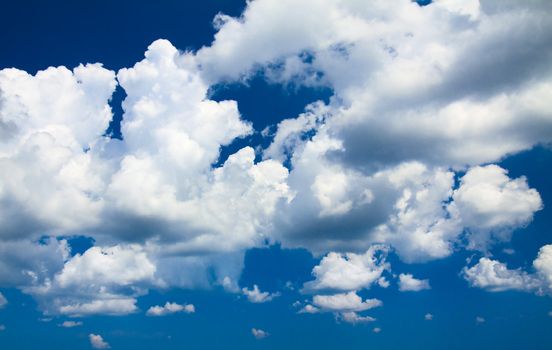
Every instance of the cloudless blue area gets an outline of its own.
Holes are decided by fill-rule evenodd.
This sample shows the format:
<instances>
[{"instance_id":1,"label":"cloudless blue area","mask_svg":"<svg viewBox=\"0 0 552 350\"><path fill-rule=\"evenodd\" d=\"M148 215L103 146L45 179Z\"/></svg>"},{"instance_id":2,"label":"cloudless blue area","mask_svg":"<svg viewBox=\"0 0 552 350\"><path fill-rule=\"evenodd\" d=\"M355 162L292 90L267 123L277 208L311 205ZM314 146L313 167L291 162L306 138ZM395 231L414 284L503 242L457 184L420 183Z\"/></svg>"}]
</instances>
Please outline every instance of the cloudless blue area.
<instances>
[{"instance_id":1,"label":"cloudless blue area","mask_svg":"<svg viewBox=\"0 0 552 350\"><path fill-rule=\"evenodd\" d=\"M547 315L552 309L552 299L519 292L491 293L469 287L459 274L472 252L460 251L451 257L430 263L406 265L391 254L392 271L410 273L420 278L429 278L433 289L417 293L397 292L396 280L388 276L392 283L388 290L377 287L361 293L363 297L378 297L385 305L366 313L378 319L374 323L355 326L337 322L331 314L298 314L293 302L308 299L298 291L304 282L312 278L311 271L320 259L303 250L286 250L277 246L247 251L240 286L252 287L255 283L262 289L283 294L270 303L252 304L236 294L230 294L217 287L211 290L184 290L176 289L153 291L138 299L141 312L123 317L97 316L82 319L83 326L68 329L57 326L67 318L56 317L46 323L33 298L15 289L0 289L10 302L0 312L0 324L7 326L0 334L0 349L89 349L88 333L101 334L113 349L329 349L345 347L356 349L525 349L546 350L552 348L552 318ZM107 68L116 70L141 60L146 47L155 39L167 38L179 49L196 49L211 42L214 32L210 22L218 11L239 16L246 2L241 0L163 1L98 0L94 1L59 1L20 0L2 2L0 9L0 68L16 67L33 73L50 65L65 65L69 67L88 62L102 62ZM509 170L512 177L527 176L530 185L540 192L546 208L536 214L534 222L516 232L510 244L497 247L493 254L513 268L521 267L531 271L531 264L540 246L552 242L552 184L552 151L539 147L508 158L500 164ZM267 83L260 77L255 77L248 83L213 86L212 99L236 99L243 117L252 122L257 131L300 113L305 105L318 99L327 100L332 91L322 89L290 88ZM151 306L163 304L167 301L195 304L196 314L178 314L155 318L145 316L144 311ZM106 134L120 138L121 102L126 95L118 88L112 103L116 117ZM267 143L258 133L222 149L220 163L241 146ZM84 237L69 237L74 254L83 253L94 242ZM258 341L250 334L253 327L267 330L272 335ZM503 254L502 248L514 248L514 255ZM423 320L427 312L434 314L433 321ZM477 315L486 319L484 323L476 324ZM383 330L378 334L372 332L375 326ZM419 0L418 4L425 5L431 2Z\"/></svg>"}]
</instances>

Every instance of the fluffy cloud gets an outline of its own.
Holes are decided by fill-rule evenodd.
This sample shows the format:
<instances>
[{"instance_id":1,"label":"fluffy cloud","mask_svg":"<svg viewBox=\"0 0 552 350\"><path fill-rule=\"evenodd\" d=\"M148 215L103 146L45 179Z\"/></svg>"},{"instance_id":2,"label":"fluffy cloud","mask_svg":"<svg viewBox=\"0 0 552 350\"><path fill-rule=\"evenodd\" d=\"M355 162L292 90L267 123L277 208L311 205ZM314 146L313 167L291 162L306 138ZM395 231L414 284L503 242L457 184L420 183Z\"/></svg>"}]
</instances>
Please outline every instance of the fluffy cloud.
<instances>
[{"instance_id":1,"label":"fluffy cloud","mask_svg":"<svg viewBox=\"0 0 552 350\"><path fill-rule=\"evenodd\" d=\"M116 73L94 63L72 69L51 67L34 75L15 69L0 70L0 284L19 287L36 298L45 313L72 315L135 313L136 299L150 288L224 286L236 291L245 249L280 240L284 247L304 247L324 257L304 288L318 293L304 311L335 311L344 321L361 322L366 317L355 314L373 301L363 301L355 292L374 284L387 285L381 274L388 267L374 252L374 244L386 244L406 262L421 262L445 257L464 247L487 252L495 241L507 241L514 229L528 225L543 203L537 191L530 188L525 178L510 179L504 169L488 164L536 145L552 142L552 74L549 63L552 56L552 5L547 2L437 1L423 8L409 0L365 3L357 0L322 1L260 0L249 2L240 18L217 15L215 41L197 52L180 52L166 40L157 40L148 47L143 60ZM274 83L330 87L334 94L328 103L317 102L305 107L304 113L279 123L267 149L246 147L221 160L221 148L255 132L251 124L241 118L236 101L211 101L208 91L213 84L250 77L260 71ZM519 289L517 280L538 280L539 288L549 290L552 283L548 249L543 248L534 263L535 275L505 268L504 264L486 258L464 273L474 286L492 290ZM103 136L112 117L108 102L117 84L126 91L121 141ZM75 235L94 237L98 245L72 258L66 242L54 236ZM251 300L266 301L275 296L254 288L241 291ZM417 289L429 284L401 274L400 284Z\"/></svg>"},{"instance_id":2,"label":"fluffy cloud","mask_svg":"<svg viewBox=\"0 0 552 350\"><path fill-rule=\"evenodd\" d=\"M253 289L243 288L242 287L242 292L247 298L250 302L255 303L262 303L267 302L272 300L280 295L280 293L276 293L262 292L256 284L254 284Z\"/></svg>"},{"instance_id":3,"label":"fluffy cloud","mask_svg":"<svg viewBox=\"0 0 552 350\"><path fill-rule=\"evenodd\" d=\"M471 267L465 267L463 271L464 276L471 286L480 288L495 292L510 290L516 290L534 292L538 294L552 294L552 245L546 245L540 248L537 258L533 261L534 273L528 273L520 268L516 269L508 269L507 265L498 261L483 257L476 264Z\"/></svg>"},{"instance_id":4,"label":"fluffy cloud","mask_svg":"<svg viewBox=\"0 0 552 350\"><path fill-rule=\"evenodd\" d=\"M252 328L251 331L253 336L257 339L262 339L268 337L270 334L267 332L261 329Z\"/></svg>"},{"instance_id":5,"label":"fluffy cloud","mask_svg":"<svg viewBox=\"0 0 552 350\"><path fill-rule=\"evenodd\" d=\"M376 320L372 317L368 316L360 316L358 313L354 312L344 312L338 315L339 319L345 322L353 324L366 323L373 322Z\"/></svg>"},{"instance_id":6,"label":"fluffy cloud","mask_svg":"<svg viewBox=\"0 0 552 350\"><path fill-rule=\"evenodd\" d=\"M67 328L71 328L81 326L83 325L83 322L77 321L64 321L63 323L59 324L60 327Z\"/></svg>"},{"instance_id":7,"label":"fluffy cloud","mask_svg":"<svg viewBox=\"0 0 552 350\"><path fill-rule=\"evenodd\" d=\"M101 335L91 334L89 334L89 339L91 346L95 349L108 349L112 347L105 341Z\"/></svg>"},{"instance_id":8,"label":"fluffy cloud","mask_svg":"<svg viewBox=\"0 0 552 350\"><path fill-rule=\"evenodd\" d=\"M303 288L307 291L330 290L350 291L369 287L374 283L380 279L383 272L389 266L385 261L385 247L375 246L369 249L365 254L361 255L352 253L344 254L340 254L332 252L325 256L318 265L314 267L312 272L316 279L305 284Z\"/></svg>"},{"instance_id":9,"label":"fluffy cloud","mask_svg":"<svg viewBox=\"0 0 552 350\"><path fill-rule=\"evenodd\" d=\"M315 295L313 298L313 304L321 310L325 311L344 312L356 312L368 310L382 305L383 303L377 299L370 299L364 300L354 292L350 292L348 293L342 293L330 295Z\"/></svg>"},{"instance_id":10,"label":"fluffy cloud","mask_svg":"<svg viewBox=\"0 0 552 350\"><path fill-rule=\"evenodd\" d=\"M530 189L525 178L511 179L507 176L507 171L495 165L471 168L461 179L461 185L454 193L453 198L458 208L463 223L472 233L470 237L470 245L477 247L486 246L492 235L504 239L504 235L508 235L513 228L524 226L532 220L534 213L542 208L542 203L539 193L534 189Z\"/></svg>"},{"instance_id":11,"label":"fluffy cloud","mask_svg":"<svg viewBox=\"0 0 552 350\"><path fill-rule=\"evenodd\" d=\"M426 279L422 280L414 278L412 274L405 274L401 273L399 276L399 291L412 291L416 292L417 291L426 290L431 288L429 282L430 281Z\"/></svg>"},{"instance_id":12,"label":"fluffy cloud","mask_svg":"<svg viewBox=\"0 0 552 350\"><path fill-rule=\"evenodd\" d=\"M146 287L155 284L154 275L156 269L140 246L132 245L130 246L117 246L105 248L97 247L92 247L82 254L77 254L66 262L62 270L54 276L52 280L47 279L41 284L34 285L24 288L24 291L36 297L44 311L50 314L61 314L73 316L81 316L93 314L108 314L117 315L131 313L137 311L136 302L136 297L144 293Z\"/></svg>"},{"instance_id":13,"label":"fluffy cloud","mask_svg":"<svg viewBox=\"0 0 552 350\"><path fill-rule=\"evenodd\" d=\"M195 313L195 306L192 304L187 304L183 305L175 303L167 302L164 306L160 306L156 305L149 308L146 313L147 316L164 316L170 314L182 312L189 313Z\"/></svg>"}]
</instances>

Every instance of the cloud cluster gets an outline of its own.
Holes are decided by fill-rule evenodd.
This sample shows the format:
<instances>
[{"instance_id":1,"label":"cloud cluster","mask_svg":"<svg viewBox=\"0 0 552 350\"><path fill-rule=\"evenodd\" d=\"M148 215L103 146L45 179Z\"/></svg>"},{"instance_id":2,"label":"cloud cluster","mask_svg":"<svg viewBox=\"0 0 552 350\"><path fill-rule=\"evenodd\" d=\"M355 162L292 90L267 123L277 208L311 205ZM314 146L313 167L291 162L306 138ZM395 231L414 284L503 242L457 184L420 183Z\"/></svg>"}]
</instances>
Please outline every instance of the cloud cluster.
<instances>
[{"instance_id":1,"label":"cloud cluster","mask_svg":"<svg viewBox=\"0 0 552 350\"><path fill-rule=\"evenodd\" d=\"M136 300L151 288L223 286L236 292L245 249L278 241L285 247L304 247L323 257L303 291L315 294L303 312L329 311L351 324L373 320L357 313L382 304L378 299L363 300L356 292L376 285L387 287L385 254L395 252L404 262L422 262L447 257L462 248L489 252L496 242L508 241L515 229L528 225L543 203L537 190L530 187L525 177L510 178L506 170L492 164L511 154L552 142L552 6L549 2L435 1L423 8L411 0L366 2L354 0L260 0L249 2L240 18L218 14L214 21L217 31L213 43L195 52L181 52L166 40L157 40L148 47L143 60L116 73L94 63L73 68L51 67L32 75L15 68L0 71L0 286L15 286L34 296L45 313L78 316L101 313L117 315L137 312ZM328 103L313 102L298 116L277 123L274 134L264 131L268 147L244 147L223 159L221 149L257 131L240 114L236 101L211 101L208 89L221 82L246 80L260 72L272 82L285 85L330 87L334 93ZM535 273L509 269L503 264L485 257L463 273L472 285L491 290L520 289L551 290L550 249L543 247L534 263ZM109 101L117 85L124 89L122 141L104 136L112 117ZM84 235L94 238L97 245L75 256L63 236ZM400 273L399 290L429 289L429 282ZM241 290L251 302L265 302L277 296L254 288ZM177 304L167 304L154 309L169 313Z\"/></svg>"},{"instance_id":2,"label":"cloud cluster","mask_svg":"<svg viewBox=\"0 0 552 350\"><path fill-rule=\"evenodd\" d=\"M191 313L195 313L195 306L192 304L187 304L183 305L175 303L166 302L164 306L155 305L149 308L146 313L147 316L164 316L170 314L178 313L180 312Z\"/></svg>"}]
</instances>

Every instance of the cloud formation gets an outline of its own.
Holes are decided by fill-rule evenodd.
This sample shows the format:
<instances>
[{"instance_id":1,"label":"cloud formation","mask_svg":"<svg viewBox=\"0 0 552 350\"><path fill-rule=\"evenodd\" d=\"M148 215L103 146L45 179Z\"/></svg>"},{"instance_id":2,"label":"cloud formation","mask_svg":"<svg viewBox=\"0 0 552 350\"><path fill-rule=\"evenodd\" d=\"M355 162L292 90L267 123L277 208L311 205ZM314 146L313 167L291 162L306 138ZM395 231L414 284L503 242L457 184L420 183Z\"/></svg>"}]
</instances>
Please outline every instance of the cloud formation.
<instances>
[{"instance_id":1,"label":"cloud formation","mask_svg":"<svg viewBox=\"0 0 552 350\"><path fill-rule=\"evenodd\" d=\"M496 163L512 154L552 142L552 6L549 2L435 1L424 8L409 0L378 2L314 0L260 0L248 2L242 15L236 18L220 14L213 20L217 30L213 43L193 52L181 52L165 39L151 43L140 62L114 73L98 63L69 68L51 67L32 75L14 68L0 70L0 283L32 295L46 314L76 316L99 314L119 315L137 312L136 300L151 288L224 286L236 292L245 250L278 241L284 247L303 247L322 257L302 291L314 294L304 312L332 312L348 323L370 322L370 318L356 313L382 304L378 299L363 300L356 292L376 286L388 287L386 255L391 252L407 263L446 258L461 248L487 253L498 243L509 241L514 230L527 226L544 203L525 177L513 178ZM209 89L219 83L243 81L259 73L275 84L301 86L326 86L334 92L329 101L309 104L300 115L282 121L262 134L268 146L244 147L223 158L221 149L258 131L242 116L236 101L212 101ZM534 272L508 269L504 263L486 257L463 272L471 285L494 291L511 289L549 292L552 288L551 250L544 246L533 264ZM117 85L126 92L120 140L104 135L113 116L109 102ZM76 256L63 236L84 235L95 239L95 246ZM400 273L400 291L429 289L429 282ZM251 302L266 302L277 296L254 287L241 289ZM152 307L162 314L178 303Z\"/></svg>"},{"instance_id":2,"label":"cloud formation","mask_svg":"<svg viewBox=\"0 0 552 350\"><path fill-rule=\"evenodd\" d=\"M178 313L182 312L189 313L195 313L195 306L192 304L187 304L183 305L176 303L166 302L164 306L155 305L149 308L146 313L147 316L164 316L170 314Z\"/></svg>"},{"instance_id":3,"label":"cloud formation","mask_svg":"<svg viewBox=\"0 0 552 350\"><path fill-rule=\"evenodd\" d=\"M103 338L101 335L91 334L89 334L89 339L91 346L95 349L110 349L111 347Z\"/></svg>"}]
</instances>

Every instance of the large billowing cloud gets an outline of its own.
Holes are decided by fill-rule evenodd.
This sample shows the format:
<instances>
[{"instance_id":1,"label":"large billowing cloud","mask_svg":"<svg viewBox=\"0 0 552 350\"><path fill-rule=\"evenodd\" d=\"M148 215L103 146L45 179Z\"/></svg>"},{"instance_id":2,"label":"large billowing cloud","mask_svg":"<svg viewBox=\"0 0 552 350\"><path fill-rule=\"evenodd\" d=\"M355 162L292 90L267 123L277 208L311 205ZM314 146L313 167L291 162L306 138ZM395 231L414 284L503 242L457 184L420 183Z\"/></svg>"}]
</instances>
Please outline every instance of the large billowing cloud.
<instances>
[{"instance_id":1,"label":"large billowing cloud","mask_svg":"<svg viewBox=\"0 0 552 350\"><path fill-rule=\"evenodd\" d=\"M393 251L405 262L422 262L446 257L463 248L489 252L496 242L508 241L515 229L528 225L543 203L537 190L530 187L524 177L510 178L506 170L492 164L511 154L552 142L552 8L550 2L446 1L436 1L424 8L411 1L258 0L249 2L241 18L218 15L214 22L218 30L213 43L195 52L181 52L165 39L150 44L143 60L116 73L92 63L72 69L51 67L34 75L15 69L0 70L0 286L17 286L36 297L45 313L79 316L97 313L120 314L137 312L136 299L152 288L221 286L236 292L245 249L277 241L288 247L302 246L323 257L303 291L315 294L304 312L329 311L348 323L368 322L374 319L357 314L382 302L358 297L359 290L390 285L383 274L391 268L384 256ZM276 124L267 149L246 147L221 160L221 148L256 131L241 117L236 101L212 101L207 93L214 83L247 79L260 71L273 83L330 87L334 94L328 103L317 102L305 107L304 113ZM540 289L550 288L548 249L543 248L535 262L536 275L508 269L504 264L485 257L463 273L472 285L492 290L517 289L538 279ZM121 141L104 136L112 116L109 100L117 84L126 91ZM95 238L96 246L75 256L62 236L85 235ZM402 273L399 282L405 291L429 288L428 282ZM255 289L242 291L257 301L264 292Z\"/></svg>"}]
</instances>

